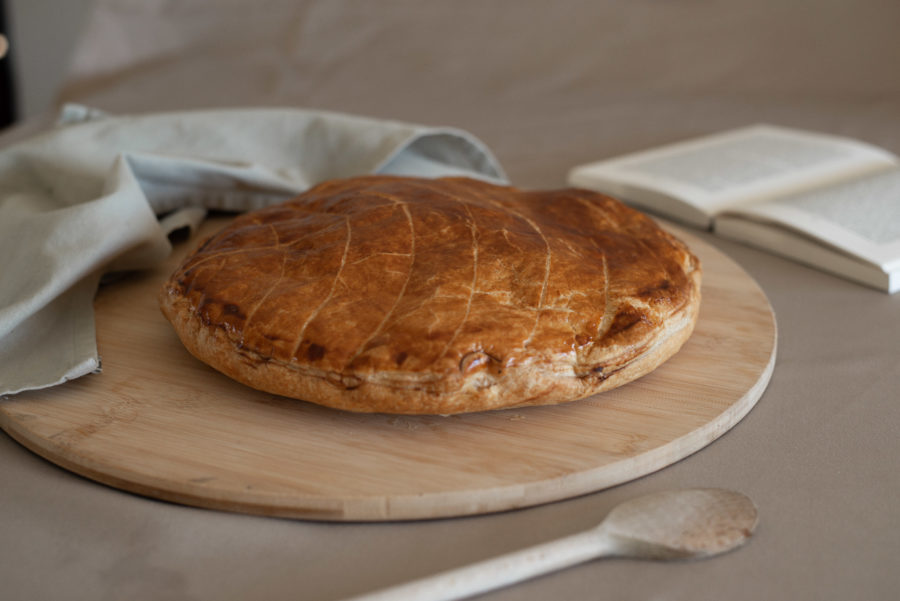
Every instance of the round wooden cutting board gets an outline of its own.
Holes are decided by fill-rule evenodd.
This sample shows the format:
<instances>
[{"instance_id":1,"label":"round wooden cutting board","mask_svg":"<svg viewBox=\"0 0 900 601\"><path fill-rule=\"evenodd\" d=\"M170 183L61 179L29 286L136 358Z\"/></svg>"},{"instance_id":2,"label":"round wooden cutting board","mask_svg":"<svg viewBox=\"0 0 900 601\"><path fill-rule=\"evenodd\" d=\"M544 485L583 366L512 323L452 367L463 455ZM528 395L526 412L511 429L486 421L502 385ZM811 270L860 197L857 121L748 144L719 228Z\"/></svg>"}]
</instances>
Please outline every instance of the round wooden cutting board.
<instances>
[{"instance_id":1,"label":"round wooden cutting board","mask_svg":"<svg viewBox=\"0 0 900 601\"><path fill-rule=\"evenodd\" d=\"M774 316L763 292L739 266L710 245L680 231L704 266L703 299L699 322L691 339L676 356L646 377L616 390L564 405L442 417L350 414L259 392L232 381L190 356L156 306L158 288L193 243L181 245L166 265L101 288L96 301L96 318L103 371L51 389L23 393L0 401L0 425L19 442L49 460L88 478L139 494L190 505L268 515L327 520L395 520L468 515L516 508L572 497L628 481L664 467L706 446L733 426L754 406L768 383L775 362L776 328ZM205 224L206 231L224 225L221 220Z\"/></svg>"}]
</instances>

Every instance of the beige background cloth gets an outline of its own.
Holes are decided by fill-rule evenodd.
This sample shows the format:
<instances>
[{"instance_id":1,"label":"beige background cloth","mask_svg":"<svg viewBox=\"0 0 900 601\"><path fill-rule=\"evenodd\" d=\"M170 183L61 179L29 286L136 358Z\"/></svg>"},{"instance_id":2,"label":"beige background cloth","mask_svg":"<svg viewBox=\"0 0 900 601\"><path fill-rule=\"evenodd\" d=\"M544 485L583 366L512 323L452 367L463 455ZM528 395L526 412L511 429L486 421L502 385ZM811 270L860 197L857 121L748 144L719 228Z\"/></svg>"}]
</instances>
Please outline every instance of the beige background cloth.
<instances>
[{"instance_id":1,"label":"beige background cloth","mask_svg":"<svg viewBox=\"0 0 900 601\"><path fill-rule=\"evenodd\" d=\"M780 327L779 356L771 384L755 409L737 427L702 451L639 481L575 499L496 515L408 523L328 524L237 515L178 506L126 494L72 475L30 453L5 436L0 437L0 580L11 599L338 599L574 532L599 521L617 502L648 491L687 486L729 486L749 494L760 506L761 524L752 542L737 552L703 562L655 564L616 560L591 563L483 597L493 599L891 599L900 592L900 468L900 369L900 296L883 294L776 257L702 234L754 276L771 299ZM761 121L858 137L900 154L900 4L893 0L762 0L755 2L638 1L362 2L101 0L88 20L63 98L120 113L220 106L293 105L467 129L491 146L514 185L560 187L570 166L691 136Z\"/></svg>"}]
</instances>

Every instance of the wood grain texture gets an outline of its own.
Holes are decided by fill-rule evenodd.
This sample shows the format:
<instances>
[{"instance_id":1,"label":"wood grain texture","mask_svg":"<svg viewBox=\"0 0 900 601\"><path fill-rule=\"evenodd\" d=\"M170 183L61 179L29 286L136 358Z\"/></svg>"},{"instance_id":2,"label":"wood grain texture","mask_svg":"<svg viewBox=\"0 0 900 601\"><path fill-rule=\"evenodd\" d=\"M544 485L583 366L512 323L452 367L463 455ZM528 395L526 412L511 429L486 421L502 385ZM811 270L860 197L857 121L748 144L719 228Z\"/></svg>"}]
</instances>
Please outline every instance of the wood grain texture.
<instances>
[{"instance_id":1,"label":"wood grain texture","mask_svg":"<svg viewBox=\"0 0 900 601\"><path fill-rule=\"evenodd\" d=\"M50 389L25 393L0 401L0 425L16 440L54 463L100 482L143 495L197 506L267 515L328 520L397 520L469 515L528 506L596 491L656 471L706 446L741 420L761 396L773 370L777 337L775 319L764 293L739 266L708 244L679 231L704 266L703 303L695 333L678 354L653 373L621 388L569 404L442 417L346 413L252 390L221 375L189 355L157 308L157 288L192 244L183 245L156 271L136 274L100 290L95 304L103 372ZM225 223L218 219L204 225L209 232Z\"/></svg>"}]
</instances>

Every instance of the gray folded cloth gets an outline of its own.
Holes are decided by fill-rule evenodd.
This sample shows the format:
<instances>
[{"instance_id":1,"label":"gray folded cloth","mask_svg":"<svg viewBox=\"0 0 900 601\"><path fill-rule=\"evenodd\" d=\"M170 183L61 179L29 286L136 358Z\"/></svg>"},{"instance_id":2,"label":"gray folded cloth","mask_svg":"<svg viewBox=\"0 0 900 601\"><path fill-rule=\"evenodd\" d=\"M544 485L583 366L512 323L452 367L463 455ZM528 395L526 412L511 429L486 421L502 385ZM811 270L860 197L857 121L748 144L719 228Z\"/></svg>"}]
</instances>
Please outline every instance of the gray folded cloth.
<instances>
[{"instance_id":1,"label":"gray folded cloth","mask_svg":"<svg viewBox=\"0 0 900 601\"><path fill-rule=\"evenodd\" d=\"M79 105L64 107L58 128L0 151L0 299L0 396L56 385L99 369L92 304L101 276L106 272L147 268L164 259L172 250L166 234L177 228L196 225L209 209L247 211L283 201L324 180L373 173L431 177L462 175L505 183L504 172L486 147L467 132L451 128L436 128L319 111L292 109L215 110L114 117Z\"/></svg>"}]
</instances>

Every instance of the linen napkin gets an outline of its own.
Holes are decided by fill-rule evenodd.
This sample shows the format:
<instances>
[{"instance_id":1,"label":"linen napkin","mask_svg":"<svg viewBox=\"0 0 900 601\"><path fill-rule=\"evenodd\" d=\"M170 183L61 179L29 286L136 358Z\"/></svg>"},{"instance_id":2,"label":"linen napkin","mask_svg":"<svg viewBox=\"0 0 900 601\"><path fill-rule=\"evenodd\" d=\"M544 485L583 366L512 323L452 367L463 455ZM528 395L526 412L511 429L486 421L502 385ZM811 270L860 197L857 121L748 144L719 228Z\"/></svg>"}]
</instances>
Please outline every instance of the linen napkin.
<instances>
[{"instance_id":1,"label":"linen napkin","mask_svg":"<svg viewBox=\"0 0 900 601\"><path fill-rule=\"evenodd\" d=\"M504 172L484 144L465 131L380 120L329 112L295 109L240 109L115 116L75 105L65 107L55 130L0 150L0 309L0 396L52 386L100 369L93 319L93 298L103 273L152 267L172 251L166 234L174 229L198 224L207 209L246 211L283 201L326 179L374 173L431 177L463 175L504 183Z\"/></svg>"}]
</instances>

